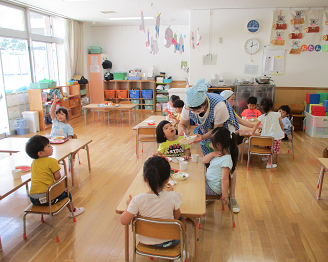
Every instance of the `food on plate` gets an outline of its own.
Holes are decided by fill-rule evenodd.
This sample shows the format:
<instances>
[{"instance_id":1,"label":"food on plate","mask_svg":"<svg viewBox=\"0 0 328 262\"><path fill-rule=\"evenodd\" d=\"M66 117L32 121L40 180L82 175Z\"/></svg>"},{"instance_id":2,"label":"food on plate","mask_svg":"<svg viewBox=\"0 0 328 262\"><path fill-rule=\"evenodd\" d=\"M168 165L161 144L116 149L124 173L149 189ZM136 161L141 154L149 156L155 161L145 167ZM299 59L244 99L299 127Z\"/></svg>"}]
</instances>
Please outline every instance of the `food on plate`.
<instances>
[{"instance_id":1,"label":"food on plate","mask_svg":"<svg viewBox=\"0 0 328 262\"><path fill-rule=\"evenodd\" d=\"M193 143L197 136L195 135L187 137L186 137L180 140L179 142L182 144L186 144Z\"/></svg>"}]
</instances>

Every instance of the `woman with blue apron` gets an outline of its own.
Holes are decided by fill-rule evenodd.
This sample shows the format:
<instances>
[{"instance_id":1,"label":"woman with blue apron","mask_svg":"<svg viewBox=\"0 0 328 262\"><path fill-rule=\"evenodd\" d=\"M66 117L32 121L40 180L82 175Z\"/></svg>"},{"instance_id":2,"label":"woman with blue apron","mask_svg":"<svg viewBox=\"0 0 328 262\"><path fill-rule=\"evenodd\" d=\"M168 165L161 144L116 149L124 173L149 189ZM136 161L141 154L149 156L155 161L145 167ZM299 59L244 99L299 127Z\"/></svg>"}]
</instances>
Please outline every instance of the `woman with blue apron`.
<instances>
[{"instance_id":1,"label":"woman with blue apron","mask_svg":"<svg viewBox=\"0 0 328 262\"><path fill-rule=\"evenodd\" d=\"M209 138L213 129L219 126L222 126L233 132L239 129L239 125L237 119L231 106L222 96L214 93L207 93L207 88L204 77L201 79L197 80L193 86L186 90L185 106L184 107L181 114L181 119L179 125L179 135L186 133L191 118L197 125L193 132L198 136L194 142L195 143L200 142L201 150L204 156L213 151L209 146L210 143ZM238 213L240 210L239 206L235 208L235 205L233 205L235 213L235 209ZM234 192L232 192L233 196Z\"/></svg>"}]
</instances>

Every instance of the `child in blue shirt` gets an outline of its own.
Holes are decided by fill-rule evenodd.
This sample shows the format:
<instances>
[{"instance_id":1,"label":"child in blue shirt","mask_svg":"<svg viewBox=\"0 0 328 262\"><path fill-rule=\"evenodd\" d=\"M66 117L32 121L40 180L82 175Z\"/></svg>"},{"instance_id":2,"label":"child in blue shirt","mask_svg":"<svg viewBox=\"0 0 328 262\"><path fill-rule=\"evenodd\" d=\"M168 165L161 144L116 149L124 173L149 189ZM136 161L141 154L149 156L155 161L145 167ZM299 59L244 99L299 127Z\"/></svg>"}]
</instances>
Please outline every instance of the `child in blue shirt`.
<instances>
[{"instance_id":1,"label":"child in blue shirt","mask_svg":"<svg viewBox=\"0 0 328 262\"><path fill-rule=\"evenodd\" d=\"M279 109L278 111L281 115L282 121L284 128L285 137L281 140L288 140L289 136L290 137L292 129L292 125L289 119L290 113L290 107L287 105L282 105Z\"/></svg>"}]
</instances>

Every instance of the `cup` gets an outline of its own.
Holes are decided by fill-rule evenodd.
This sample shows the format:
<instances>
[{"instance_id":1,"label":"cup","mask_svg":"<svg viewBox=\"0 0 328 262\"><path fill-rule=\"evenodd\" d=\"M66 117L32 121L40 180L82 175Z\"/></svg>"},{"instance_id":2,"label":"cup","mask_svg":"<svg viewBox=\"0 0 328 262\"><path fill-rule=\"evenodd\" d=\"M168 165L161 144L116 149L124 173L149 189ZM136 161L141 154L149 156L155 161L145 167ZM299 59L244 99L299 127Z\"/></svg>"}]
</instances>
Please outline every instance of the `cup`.
<instances>
[{"instance_id":1,"label":"cup","mask_svg":"<svg viewBox=\"0 0 328 262\"><path fill-rule=\"evenodd\" d=\"M18 179L21 178L21 173L22 175L21 169L14 169L13 171L12 169L12 174L14 179Z\"/></svg>"},{"instance_id":2,"label":"cup","mask_svg":"<svg viewBox=\"0 0 328 262\"><path fill-rule=\"evenodd\" d=\"M167 115L166 118L167 121L171 120L170 119L170 115Z\"/></svg>"},{"instance_id":3,"label":"cup","mask_svg":"<svg viewBox=\"0 0 328 262\"><path fill-rule=\"evenodd\" d=\"M199 155L197 154L191 154L191 158L192 162L198 162L198 159Z\"/></svg>"},{"instance_id":4,"label":"cup","mask_svg":"<svg viewBox=\"0 0 328 262\"><path fill-rule=\"evenodd\" d=\"M187 170L188 161L187 163L187 161L183 161L179 163L180 167L180 170Z\"/></svg>"}]
</instances>

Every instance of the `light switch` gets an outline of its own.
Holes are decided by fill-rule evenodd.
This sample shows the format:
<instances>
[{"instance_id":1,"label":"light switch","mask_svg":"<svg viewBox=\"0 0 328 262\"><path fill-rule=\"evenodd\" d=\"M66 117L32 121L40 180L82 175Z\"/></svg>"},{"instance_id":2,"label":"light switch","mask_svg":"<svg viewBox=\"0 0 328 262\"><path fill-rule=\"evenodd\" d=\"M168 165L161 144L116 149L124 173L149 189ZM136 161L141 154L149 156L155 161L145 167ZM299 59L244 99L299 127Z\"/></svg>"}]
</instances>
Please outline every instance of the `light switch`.
<instances>
[{"instance_id":1,"label":"light switch","mask_svg":"<svg viewBox=\"0 0 328 262\"><path fill-rule=\"evenodd\" d=\"M223 37L219 37L219 43L223 43Z\"/></svg>"}]
</instances>

